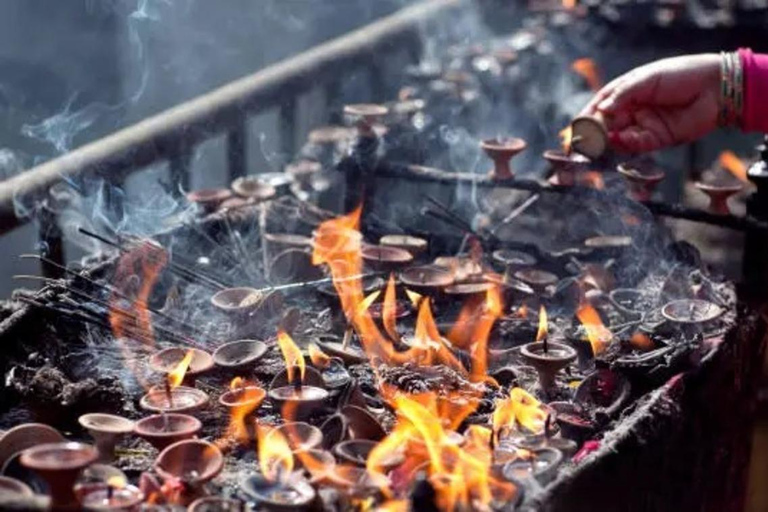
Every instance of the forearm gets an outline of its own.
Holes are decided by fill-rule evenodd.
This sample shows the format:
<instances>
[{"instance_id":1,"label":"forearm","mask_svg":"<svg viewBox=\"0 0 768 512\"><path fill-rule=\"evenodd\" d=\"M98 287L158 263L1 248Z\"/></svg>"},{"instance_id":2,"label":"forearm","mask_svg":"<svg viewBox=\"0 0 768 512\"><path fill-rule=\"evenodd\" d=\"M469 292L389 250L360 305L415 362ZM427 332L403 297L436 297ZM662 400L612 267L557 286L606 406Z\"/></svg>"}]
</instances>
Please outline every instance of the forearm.
<instances>
[{"instance_id":1,"label":"forearm","mask_svg":"<svg viewBox=\"0 0 768 512\"><path fill-rule=\"evenodd\" d=\"M744 99L741 120L741 128L746 132L756 131L768 133L768 55L754 53L748 49L740 49L739 53L744 74Z\"/></svg>"}]
</instances>

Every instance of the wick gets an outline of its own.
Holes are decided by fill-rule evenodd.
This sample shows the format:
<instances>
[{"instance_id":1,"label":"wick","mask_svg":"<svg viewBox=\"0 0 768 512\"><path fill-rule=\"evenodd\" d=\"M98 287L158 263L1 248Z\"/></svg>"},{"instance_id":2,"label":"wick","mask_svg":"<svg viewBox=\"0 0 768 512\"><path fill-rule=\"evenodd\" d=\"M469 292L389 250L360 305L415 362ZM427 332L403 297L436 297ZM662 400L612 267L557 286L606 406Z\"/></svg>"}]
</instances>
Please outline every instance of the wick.
<instances>
[{"instance_id":1,"label":"wick","mask_svg":"<svg viewBox=\"0 0 768 512\"><path fill-rule=\"evenodd\" d=\"M544 428L544 432L546 439L550 439L552 435L551 428L552 430L551 420L552 422L552 415L548 414L545 421Z\"/></svg>"},{"instance_id":2,"label":"wick","mask_svg":"<svg viewBox=\"0 0 768 512\"><path fill-rule=\"evenodd\" d=\"M161 414L163 420L162 429L163 432L168 430L169 428L169 419L166 411L162 409Z\"/></svg>"},{"instance_id":3,"label":"wick","mask_svg":"<svg viewBox=\"0 0 768 512\"><path fill-rule=\"evenodd\" d=\"M545 335L543 338L542 342L543 346L543 351L545 355L547 355L549 346L548 345L548 335Z\"/></svg>"},{"instance_id":4,"label":"wick","mask_svg":"<svg viewBox=\"0 0 768 512\"><path fill-rule=\"evenodd\" d=\"M301 379L299 378L294 378L293 383L294 390L297 394L301 391L302 385ZM299 372L299 368L298 368L294 366L293 369L294 372ZM298 377L295 374L294 377Z\"/></svg>"},{"instance_id":5,"label":"wick","mask_svg":"<svg viewBox=\"0 0 768 512\"><path fill-rule=\"evenodd\" d=\"M170 381L166 378L165 385L165 392L170 409L174 407L173 403L172 392Z\"/></svg>"}]
</instances>

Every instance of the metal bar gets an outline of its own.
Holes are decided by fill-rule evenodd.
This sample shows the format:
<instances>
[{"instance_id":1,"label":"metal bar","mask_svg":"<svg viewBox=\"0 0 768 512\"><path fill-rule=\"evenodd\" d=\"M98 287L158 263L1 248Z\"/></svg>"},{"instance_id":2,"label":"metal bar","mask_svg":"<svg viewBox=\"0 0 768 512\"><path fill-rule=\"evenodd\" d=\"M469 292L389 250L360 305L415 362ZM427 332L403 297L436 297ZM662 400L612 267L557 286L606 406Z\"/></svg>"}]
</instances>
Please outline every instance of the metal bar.
<instances>
[{"instance_id":1,"label":"metal bar","mask_svg":"<svg viewBox=\"0 0 768 512\"><path fill-rule=\"evenodd\" d=\"M242 118L237 120L227 134L227 159L229 178L230 182L247 174L247 119L244 115Z\"/></svg>"},{"instance_id":2,"label":"metal bar","mask_svg":"<svg viewBox=\"0 0 768 512\"><path fill-rule=\"evenodd\" d=\"M296 149L296 142L297 132L296 127L297 113L298 111L296 98L293 97L281 103L279 111L279 137L281 152L286 162L290 160L295 153Z\"/></svg>"},{"instance_id":3,"label":"metal bar","mask_svg":"<svg viewBox=\"0 0 768 512\"><path fill-rule=\"evenodd\" d=\"M413 39L408 35L419 29L423 21L431 19L445 11L462 6L465 0L425 0L361 28L212 91L36 167L0 183L0 234L27 222L14 216L13 198L25 198L46 190L58 182L84 174L100 171L106 175L127 170L134 171L171 155L181 139L191 147L229 128L233 120L246 113L253 115L277 103L283 98L306 91L353 65L363 64L374 58L383 58L382 53L404 46Z\"/></svg>"}]
</instances>

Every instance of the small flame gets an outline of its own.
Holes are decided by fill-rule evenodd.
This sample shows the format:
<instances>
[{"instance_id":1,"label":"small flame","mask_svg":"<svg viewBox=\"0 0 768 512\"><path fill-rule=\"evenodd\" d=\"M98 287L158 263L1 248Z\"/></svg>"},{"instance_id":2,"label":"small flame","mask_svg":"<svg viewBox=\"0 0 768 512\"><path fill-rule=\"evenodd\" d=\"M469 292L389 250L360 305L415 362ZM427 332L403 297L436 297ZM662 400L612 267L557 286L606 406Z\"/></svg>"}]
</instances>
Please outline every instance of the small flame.
<instances>
[{"instance_id":1,"label":"small flame","mask_svg":"<svg viewBox=\"0 0 768 512\"><path fill-rule=\"evenodd\" d=\"M170 388L173 389L181 385L182 382L192 360L194 354L192 350L188 350L182 359L167 375L167 381Z\"/></svg>"},{"instance_id":2,"label":"small flame","mask_svg":"<svg viewBox=\"0 0 768 512\"><path fill-rule=\"evenodd\" d=\"M543 408L541 403L534 397L521 388L516 387L511 390L508 398L496 402L492 418L493 432L497 439L510 431L517 431L522 427L525 431L536 434L543 432L546 423L547 413Z\"/></svg>"},{"instance_id":3,"label":"small flame","mask_svg":"<svg viewBox=\"0 0 768 512\"><path fill-rule=\"evenodd\" d=\"M396 324L397 318L397 307L395 281L394 274L390 274L389 280L385 291L382 314L384 329L391 339L396 341L400 339Z\"/></svg>"},{"instance_id":4,"label":"small flame","mask_svg":"<svg viewBox=\"0 0 768 512\"><path fill-rule=\"evenodd\" d=\"M241 377L234 377L230 383L230 387L229 385L230 390L236 390L242 388L246 386L246 380Z\"/></svg>"},{"instance_id":5,"label":"small flame","mask_svg":"<svg viewBox=\"0 0 768 512\"><path fill-rule=\"evenodd\" d=\"M572 142L572 129L570 125L568 125L559 132L559 136L561 140L561 145L563 150L566 154L570 155L572 148L571 146Z\"/></svg>"},{"instance_id":6,"label":"small flame","mask_svg":"<svg viewBox=\"0 0 768 512\"><path fill-rule=\"evenodd\" d=\"M596 92L600 90L603 85L600 71L594 60L589 58L581 58L574 61L571 66L572 70L584 78L592 91Z\"/></svg>"},{"instance_id":7,"label":"small flame","mask_svg":"<svg viewBox=\"0 0 768 512\"><path fill-rule=\"evenodd\" d=\"M584 186L598 190L604 190L605 186L603 175L601 172L595 171L586 171L588 172L581 173L578 179L580 183Z\"/></svg>"},{"instance_id":8,"label":"small flame","mask_svg":"<svg viewBox=\"0 0 768 512\"><path fill-rule=\"evenodd\" d=\"M308 351L310 359L312 363L316 368L323 369L327 368L331 363L331 358L324 352L314 343L310 343L308 346Z\"/></svg>"},{"instance_id":9,"label":"small flame","mask_svg":"<svg viewBox=\"0 0 768 512\"><path fill-rule=\"evenodd\" d=\"M418 293L406 288L405 291L407 296L413 307L418 308L423 297L422 295Z\"/></svg>"},{"instance_id":10,"label":"small flame","mask_svg":"<svg viewBox=\"0 0 768 512\"><path fill-rule=\"evenodd\" d=\"M529 313L528 314L528 309L527 305L523 304L516 310L515 315L520 318L527 318Z\"/></svg>"},{"instance_id":11,"label":"small flame","mask_svg":"<svg viewBox=\"0 0 768 512\"><path fill-rule=\"evenodd\" d=\"M727 170L742 182L749 182L747 174L747 166L736 154L731 151L723 151L719 157L720 166Z\"/></svg>"},{"instance_id":12,"label":"small flame","mask_svg":"<svg viewBox=\"0 0 768 512\"><path fill-rule=\"evenodd\" d=\"M630 339L630 343L632 347L638 350L643 351L650 351L656 346L648 335L640 332L635 332Z\"/></svg>"},{"instance_id":13,"label":"small flame","mask_svg":"<svg viewBox=\"0 0 768 512\"><path fill-rule=\"evenodd\" d=\"M605 350L612 340L613 336L609 329L603 323L597 311L590 305L585 303L580 306L576 313L578 319L583 325L592 348L593 355L597 356Z\"/></svg>"},{"instance_id":14,"label":"small flame","mask_svg":"<svg viewBox=\"0 0 768 512\"><path fill-rule=\"evenodd\" d=\"M127 485L127 481L124 475L114 475L107 478L106 483L108 486L114 489L121 489Z\"/></svg>"},{"instance_id":15,"label":"small flame","mask_svg":"<svg viewBox=\"0 0 768 512\"><path fill-rule=\"evenodd\" d=\"M536 341L543 341L547 337L548 333L548 322L547 313L543 303L540 308L539 317L539 322L538 329L536 337Z\"/></svg>"},{"instance_id":16,"label":"small flame","mask_svg":"<svg viewBox=\"0 0 768 512\"><path fill-rule=\"evenodd\" d=\"M256 426L257 433L259 464L262 473L266 479L272 482L285 482L293 470L294 464L293 454L288 440L279 429L271 428L258 424Z\"/></svg>"},{"instance_id":17,"label":"small flame","mask_svg":"<svg viewBox=\"0 0 768 512\"><path fill-rule=\"evenodd\" d=\"M295 376L295 368L299 369L300 382L304 382L305 370L305 361L302 352L289 335L280 329L277 336L277 341L286 364L288 381L293 383Z\"/></svg>"}]
</instances>

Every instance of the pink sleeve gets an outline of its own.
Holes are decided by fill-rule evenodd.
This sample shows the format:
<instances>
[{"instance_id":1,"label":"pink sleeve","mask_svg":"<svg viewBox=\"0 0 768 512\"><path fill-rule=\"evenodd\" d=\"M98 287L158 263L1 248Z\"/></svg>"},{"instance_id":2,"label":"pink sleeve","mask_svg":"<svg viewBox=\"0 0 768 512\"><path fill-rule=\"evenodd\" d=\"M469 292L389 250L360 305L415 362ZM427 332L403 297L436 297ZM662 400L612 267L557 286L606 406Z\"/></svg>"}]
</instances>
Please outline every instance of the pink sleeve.
<instances>
[{"instance_id":1,"label":"pink sleeve","mask_svg":"<svg viewBox=\"0 0 768 512\"><path fill-rule=\"evenodd\" d=\"M742 48L738 51L741 60L744 73L744 101L742 115L742 130L747 131L756 131L768 133L768 55L754 53L749 49Z\"/></svg>"}]
</instances>

